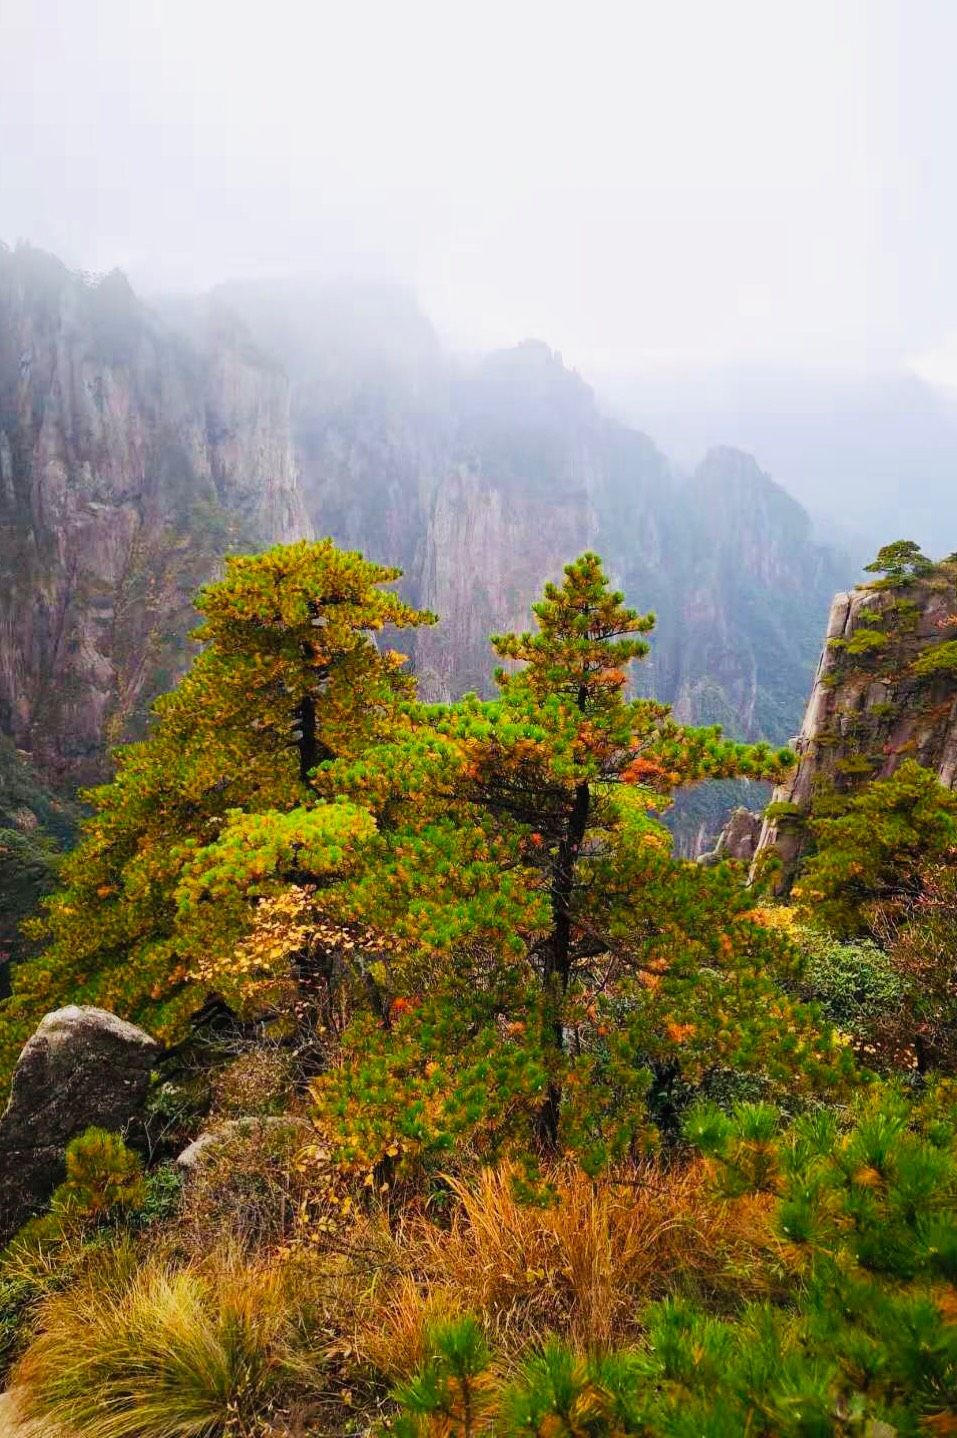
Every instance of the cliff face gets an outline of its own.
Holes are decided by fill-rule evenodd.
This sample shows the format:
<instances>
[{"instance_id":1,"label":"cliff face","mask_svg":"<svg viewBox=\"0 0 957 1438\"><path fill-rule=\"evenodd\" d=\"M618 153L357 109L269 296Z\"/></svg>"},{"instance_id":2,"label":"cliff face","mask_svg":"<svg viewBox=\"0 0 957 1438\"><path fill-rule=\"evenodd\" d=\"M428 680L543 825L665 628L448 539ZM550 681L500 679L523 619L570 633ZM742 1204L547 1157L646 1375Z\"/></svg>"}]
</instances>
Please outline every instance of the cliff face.
<instances>
[{"instance_id":1,"label":"cliff face","mask_svg":"<svg viewBox=\"0 0 957 1438\"><path fill-rule=\"evenodd\" d=\"M409 599L437 611L441 623L414 638L414 658L422 692L429 698L446 698L469 687L489 693L493 663L488 633L528 625L530 604L566 561L587 547L596 548L631 601L658 614L651 655L638 674L639 687L672 703L686 721L720 722L740 736L784 741L793 736L819 648L818 616L851 569L844 558L812 541L808 516L749 457L731 449L713 450L689 480L679 478L648 436L601 415L590 389L546 345L531 341L468 365L453 364L409 295L381 287L341 292L285 284L230 287L221 296L284 363L293 384L293 422L307 499L316 530L402 566Z\"/></svg>"},{"instance_id":2,"label":"cliff face","mask_svg":"<svg viewBox=\"0 0 957 1438\"><path fill-rule=\"evenodd\" d=\"M0 252L0 726L49 775L84 781L99 775L104 743L140 732L150 697L173 682L186 659L191 593L212 573L225 549L320 532L404 569L408 598L440 613L440 625L414 637L413 660L426 698L491 688L490 632L523 627L544 581L585 548L599 549L615 581L636 605L659 614L652 652L636 681L691 722L720 722L737 735L783 741L792 735L817 649L814 617L847 574L844 560L812 542L807 515L744 454L714 450L689 480L678 477L649 438L600 414L590 389L544 344L532 341L467 365L453 363L410 296L386 286L347 290L284 285L232 286L206 302L147 310L119 274L89 284L37 252ZM691 815L689 834L712 819Z\"/></svg>"},{"instance_id":3,"label":"cliff face","mask_svg":"<svg viewBox=\"0 0 957 1438\"><path fill-rule=\"evenodd\" d=\"M686 529L682 580L675 607L678 629L672 640L676 668L670 697L681 719L721 723L744 737L784 741L791 738L819 648L819 619L836 584L848 575L849 563L835 551L813 542L808 514L746 454L729 448L711 450L680 495L682 508L693 520Z\"/></svg>"},{"instance_id":4,"label":"cliff face","mask_svg":"<svg viewBox=\"0 0 957 1438\"><path fill-rule=\"evenodd\" d=\"M597 495L603 472L600 428L589 389L544 345L531 343L489 356L476 371L460 378L452 393L447 452L430 493L416 578L422 602L441 616L436 628L417 636L416 660L422 688L431 697L444 700L465 689L491 693L493 658L488 642L489 634L528 627L531 607L545 580L560 575L563 563L596 543L599 527Z\"/></svg>"},{"instance_id":5,"label":"cliff face","mask_svg":"<svg viewBox=\"0 0 957 1438\"><path fill-rule=\"evenodd\" d=\"M171 682L185 658L184 634L192 624L190 594L210 574L231 541L291 538L308 530L289 432L288 384L280 369L260 356L235 322L209 312L195 341L176 335L141 305L119 273L91 285L38 251L0 251L0 727L50 775L72 781L94 779L100 772L104 742L136 731L149 698Z\"/></svg>"},{"instance_id":6,"label":"cliff face","mask_svg":"<svg viewBox=\"0 0 957 1438\"><path fill-rule=\"evenodd\" d=\"M954 788L957 774L957 563L947 561L893 584L864 585L834 597L828 617L823 648L796 746L799 760L791 779L773 793L773 803L788 807L778 818L765 821L758 849L776 848L788 874L807 846L803 821L821 787L846 793L867 780L889 776L906 757L934 771L943 785Z\"/></svg>"}]
</instances>

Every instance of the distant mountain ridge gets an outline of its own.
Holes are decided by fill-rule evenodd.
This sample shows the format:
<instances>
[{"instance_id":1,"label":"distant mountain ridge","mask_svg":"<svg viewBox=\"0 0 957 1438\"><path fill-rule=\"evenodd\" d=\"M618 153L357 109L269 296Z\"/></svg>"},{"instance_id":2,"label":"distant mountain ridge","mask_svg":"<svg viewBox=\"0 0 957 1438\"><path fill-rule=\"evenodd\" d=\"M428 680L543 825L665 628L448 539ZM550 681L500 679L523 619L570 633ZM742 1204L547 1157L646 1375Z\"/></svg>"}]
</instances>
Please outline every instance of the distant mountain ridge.
<instances>
[{"instance_id":1,"label":"distant mountain ridge","mask_svg":"<svg viewBox=\"0 0 957 1438\"><path fill-rule=\"evenodd\" d=\"M785 740L795 731L807 691L831 594L856 573L850 558L814 540L809 515L746 454L726 447L712 450L688 480L677 474L651 438L602 414L588 385L542 342L528 341L465 366L446 356L410 296L377 289L355 291L355 339L342 293L337 296L335 325L323 326L332 306L327 292L303 289L284 335L281 305L268 303L268 286L238 286L218 292L283 363L292 381L292 418L304 489L314 524L344 543L399 558L411 596L441 615L438 627L417 637L415 655L420 684L435 699L489 684L488 632L526 624L530 601L567 558L586 547L597 548L634 604L657 610L659 620L642 683L691 721L721 722L740 735ZM379 310L382 344L370 343Z\"/></svg>"},{"instance_id":2,"label":"distant mountain ridge","mask_svg":"<svg viewBox=\"0 0 957 1438\"><path fill-rule=\"evenodd\" d=\"M412 656L423 693L438 699L490 684L489 632L527 625L529 605L544 581L583 548L597 548L630 601L659 615L652 653L639 682L691 721L719 721L741 736L787 739L798 726L831 594L854 576L850 560L813 540L807 514L745 453L714 449L690 479L681 478L647 435L603 416L589 387L545 344L533 340L466 364L447 355L410 295L387 287L331 290L291 282L224 287L206 299L144 306L119 274L87 282L35 250L0 251L0 536L6 577L0 593L0 728L47 773L69 780L102 773L105 744L139 730L150 696L173 681L186 661L191 589L215 571L225 548L322 533L403 568L409 597L441 614L441 624L417 637Z\"/></svg>"}]
</instances>

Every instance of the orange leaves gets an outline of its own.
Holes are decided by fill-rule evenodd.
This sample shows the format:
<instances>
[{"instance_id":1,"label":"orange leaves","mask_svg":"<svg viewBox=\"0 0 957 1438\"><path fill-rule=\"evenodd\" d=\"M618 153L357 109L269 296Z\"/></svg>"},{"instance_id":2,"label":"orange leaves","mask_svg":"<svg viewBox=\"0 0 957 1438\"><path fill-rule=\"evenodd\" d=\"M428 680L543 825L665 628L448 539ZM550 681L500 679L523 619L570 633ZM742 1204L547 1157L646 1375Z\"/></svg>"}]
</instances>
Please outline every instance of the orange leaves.
<instances>
[{"instance_id":1,"label":"orange leaves","mask_svg":"<svg viewBox=\"0 0 957 1438\"><path fill-rule=\"evenodd\" d=\"M665 1023L665 1032L669 1040L676 1044L682 1044L695 1035L698 1027L692 1022L682 1023L675 1020L670 1020Z\"/></svg>"},{"instance_id":2,"label":"orange leaves","mask_svg":"<svg viewBox=\"0 0 957 1438\"><path fill-rule=\"evenodd\" d=\"M636 783L662 775L664 771L662 766L658 763L641 755L636 755L622 771L620 776L623 782Z\"/></svg>"},{"instance_id":3,"label":"orange leaves","mask_svg":"<svg viewBox=\"0 0 957 1438\"><path fill-rule=\"evenodd\" d=\"M949 1325L957 1325L957 1288L951 1285L935 1294L935 1303L945 1323Z\"/></svg>"}]
</instances>

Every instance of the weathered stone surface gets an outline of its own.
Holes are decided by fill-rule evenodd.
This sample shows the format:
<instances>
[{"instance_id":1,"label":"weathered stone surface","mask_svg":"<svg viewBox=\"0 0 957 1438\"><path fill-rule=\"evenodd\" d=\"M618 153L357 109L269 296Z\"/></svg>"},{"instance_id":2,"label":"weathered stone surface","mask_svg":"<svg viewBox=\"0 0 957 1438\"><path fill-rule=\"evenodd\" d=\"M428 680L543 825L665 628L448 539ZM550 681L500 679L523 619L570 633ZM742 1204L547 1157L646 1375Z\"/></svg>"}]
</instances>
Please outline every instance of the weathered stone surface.
<instances>
[{"instance_id":1,"label":"weathered stone surface","mask_svg":"<svg viewBox=\"0 0 957 1438\"><path fill-rule=\"evenodd\" d=\"M90 1007L69 1006L47 1015L24 1048L14 1074L9 1102L0 1120L0 1242L9 1237L47 1198L64 1176L64 1149L71 1139L91 1125L122 1132L142 1106L152 1068L160 1054L160 1046L142 1030L105 1011Z\"/></svg>"},{"instance_id":2,"label":"weathered stone surface","mask_svg":"<svg viewBox=\"0 0 957 1438\"><path fill-rule=\"evenodd\" d=\"M788 805L791 813L764 821L757 852L773 848L783 862L783 884L787 886L809 841L802 817L809 812L815 789L823 783L847 792L866 779L889 777L904 759L912 758L936 773L941 783L952 789L957 783L957 681L949 670L927 679L914 670L913 661L946 638L953 628L953 588L936 577L913 583L905 589L860 587L836 594L829 611L821 656L795 746L799 762L787 781L773 792L773 803ZM849 665L843 657L854 634L886 623L894 634L893 614L902 600L913 607L913 619L878 665Z\"/></svg>"},{"instance_id":3,"label":"weathered stone surface","mask_svg":"<svg viewBox=\"0 0 957 1438\"><path fill-rule=\"evenodd\" d=\"M762 827L762 818L760 813L751 811L742 806L733 812L718 841L717 850L719 856L746 862L754 858Z\"/></svg>"},{"instance_id":4,"label":"weathered stone surface","mask_svg":"<svg viewBox=\"0 0 957 1438\"><path fill-rule=\"evenodd\" d=\"M195 1171L214 1148L237 1138L251 1138L266 1131L300 1133L304 1140L313 1130L307 1120L293 1116L260 1116L228 1120L204 1131L178 1155L175 1161L178 1168L187 1175Z\"/></svg>"},{"instance_id":5,"label":"weathered stone surface","mask_svg":"<svg viewBox=\"0 0 957 1438\"><path fill-rule=\"evenodd\" d=\"M740 806L733 811L721 832L714 850L699 857L699 861L705 864L718 862L724 858L749 863L754 858L763 828L762 814Z\"/></svg>"},{"instance_id":6,"label":"weathered stone surface","mask_svg":"<svg viewBox=\"0 0 957 1438\"><path fill-rule=\"evenodd\" d=\"M190 657L184 636L196 623L191 594L216 571L226 545L241 538L249 545L309 535L289 426L289 384L281 369L255 349L241 325L210 306L183 333L142 304L119 272L91 283L36 250L0 248L0 568L15 581L0 586L0 727L51 776L83 781L98 780L106 744L139 732L150 699L171 683Z\"/></svg>"}]
</instances>

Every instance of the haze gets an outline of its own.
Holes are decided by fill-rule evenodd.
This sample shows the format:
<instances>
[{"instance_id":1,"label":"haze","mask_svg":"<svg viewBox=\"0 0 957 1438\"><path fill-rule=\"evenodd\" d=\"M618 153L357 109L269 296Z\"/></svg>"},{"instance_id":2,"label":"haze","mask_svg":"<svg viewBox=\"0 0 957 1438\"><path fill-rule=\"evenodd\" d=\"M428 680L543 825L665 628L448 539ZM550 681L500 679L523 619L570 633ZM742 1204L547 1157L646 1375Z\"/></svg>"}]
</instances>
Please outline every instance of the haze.
<instances>
[{"instance_id":1,"label":"haze","mask_svg":"<svg viewBox=\"0 0 957 1438\"><path fill-rule=\"evenodd\" d=\"M866 483L876 486L881 523L915 527L937 547L942 526L957 544L957 507L947 498L957 450L947 397L957 384L957 209L950 151L957 110L951 72L957 39L957 7L948 0L859 0L601 4L449 3L249 4L214 0L3 0L0 23L5 82L0 97L0 238L29 240L90 271L122 266L142 291L201 290L225 280L279 274L392 277L412 285L443 336L460 351L513 343L529 334L548 339L623 412L690 461L706 442L742 442L815 508L858 529ZM855 423L872 411L891 426L873 461L859 465ZM836 413L839 428L846 492L836 496L824 446ZM932 498L915 494L926 460L914 454L914 432L936 467Z\"/></svg>"}]
</instances>

